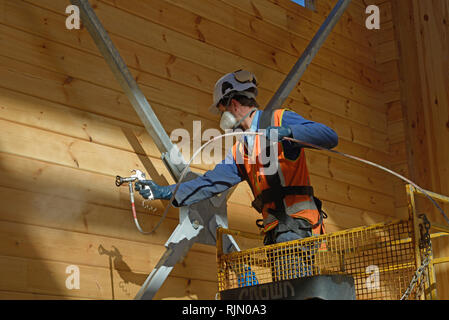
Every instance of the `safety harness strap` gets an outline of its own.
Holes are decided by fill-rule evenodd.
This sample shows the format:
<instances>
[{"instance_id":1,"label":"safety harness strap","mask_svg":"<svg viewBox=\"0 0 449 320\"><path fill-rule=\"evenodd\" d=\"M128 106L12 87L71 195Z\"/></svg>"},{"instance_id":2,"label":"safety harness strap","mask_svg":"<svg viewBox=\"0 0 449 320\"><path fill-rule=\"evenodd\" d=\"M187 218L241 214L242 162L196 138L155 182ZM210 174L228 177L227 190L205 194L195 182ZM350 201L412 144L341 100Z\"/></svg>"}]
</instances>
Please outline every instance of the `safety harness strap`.
<instances>
[{"instance_id":1,"label":"safety harness strap","mask_svg":"<svg viewBox=\"0 0 449 320\"><path fill-rule=\"evenodd\" d=\"M276 209L268 209L269 213L276 217L279 221L288 227L292 231L300 235L302 235L299 230L313 230L322 224L327 215L321 210L322 204L320 200L314 197L313 191L313 187L309 186L297 186L283 187L280 180L279 174L277 171L275 174L266 176L267 182L270 186L270 189L264 191L255 199L256 205L262 203L262 209L264 204L268 202L275 202ZM296 219L287 214L283 199L285 196L290 194L305 195L312 197L317 207L319 214L319 220L314 226L304 219ZM259 121L259 130L268 128L270 125L274 125L272 121L274 115L275 109L267 111L263 111ZM269 155L267 155L267 159L271 159ZM269 152L270 147L265 149ZM267 141L270 138L266 137Z\"/></svg>"},{"instance_id":2,"label":"safety harness strap","mask_svg":"<svg viewBox=\"0 0 449 320\"><path fill-rule=\"evenodd\" d=\"M260 213L262 214L263 206L267 203L275 202L278 197L284 198L289 195L305 195L313 197L314 193L312 186L281 186L280 194L274 193L271 189L263 190L255 199L252 203L252 206Z\"/></svg>"},{"instance_id":3,"label":"safety harness strap","mask_svg":"<svg viewBox=\"0 0 449 320\"><path fill-rule=\"evenodd\" d=\"M269 213L276 217L278 221L288 227L287 228L301 236L302 236L300 229L306 229L310 230L313 229L307 221L303 219L295 219L286 213L285 205L283 200L286 194L287 190L292 191L304 192L306 191L313 194L313 189L286 189L282 185L278 171L274 175L266 175L266 180L270 188L261 193L262 200L263 202L263 197L266 197L266 201L270 200L275 203L275 209L268 209ZM268 111L263 111L259 123L259 130L268 128L272 124L272 120L274 115L275 109ZM271 148L266 148L267 155L267 159L271 159L269 153ZM265 136L267 140L267 146L270 145L269 137ZM264 166L269 166L270 162Z\"/></svg>"},{"instance_id":4,"label":"safety harness strap","mask_svg":"<svg viewBox=\"0 0 449 320\"><path fill-rule=\"evenodd\" d=\"M268 212L274 216L279 222L283 224L290 230L301 236L303 235L299 230L312 230L322 224L323 218L327 218L327 216L321 209L321 201L313 196L313 187L309 186L291 186L283 187L278 172L271 175L266 175L267 184L271 187L268 189L263 191L260 195L256 197L252 204L257 211L261 213L265 204L268 203L275 203L275 209L268 209ZM312 225L307 220L299 218L295 219L286 213L285 205L283 199L288 195L307 195L313 198L319 213L319 220L316 225ZM272 123L273 115L276 110L271 110L267 111L263 111L259 121L259 130L268 128ZM249 182L248 176L245 168L243 164L237 164L244 179ZM270 148L265 148L267 159L271 159L269 154ZM263 167L269 167L271 163L266 163ZM269 144L269 138L265 136L267 140L267 147Z\"/></svg>"}]
</instances>

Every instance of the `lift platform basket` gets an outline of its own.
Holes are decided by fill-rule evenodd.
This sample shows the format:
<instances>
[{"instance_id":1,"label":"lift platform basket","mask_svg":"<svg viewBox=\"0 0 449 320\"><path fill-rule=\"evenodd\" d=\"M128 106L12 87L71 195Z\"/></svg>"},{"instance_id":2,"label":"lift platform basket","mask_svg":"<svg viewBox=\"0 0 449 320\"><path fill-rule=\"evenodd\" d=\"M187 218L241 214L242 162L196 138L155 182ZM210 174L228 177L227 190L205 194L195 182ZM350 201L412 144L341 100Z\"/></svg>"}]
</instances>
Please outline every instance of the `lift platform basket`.
<instances>
[{"instance_id":1,"label":"lift platform basket","mask_svg":"<svg viewBox=\"0 0 449 320\"><path fill-rule=\"evenodd\" d=\"M334 233L231 253L223 254L221 238L224 233L246 237L245 233L219 228L217 232L218 285L220 292L232 289L258 285L305 277L309 277L321 275L345 275L353 277L357 300L399 300L409 285L417 268L412 238L413 234L412 222L408 221L398 221L357 228ZM410 298L413 299L416 293L412 292Z\"/></svg>"}]
</instances>

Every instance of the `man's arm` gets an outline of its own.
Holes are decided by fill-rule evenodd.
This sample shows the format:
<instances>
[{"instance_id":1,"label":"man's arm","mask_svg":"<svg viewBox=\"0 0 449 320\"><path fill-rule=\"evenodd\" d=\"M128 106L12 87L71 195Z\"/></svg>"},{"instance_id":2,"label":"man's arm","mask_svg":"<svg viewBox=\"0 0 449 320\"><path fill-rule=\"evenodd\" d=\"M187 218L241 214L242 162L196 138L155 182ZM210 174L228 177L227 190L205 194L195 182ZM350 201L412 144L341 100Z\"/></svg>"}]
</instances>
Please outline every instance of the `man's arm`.
<instances>
[{"instance_id":1,"label":"man's arm","mask_svg":"<svg viewBox=\"0 0 449 320\"><path fill-rule=\"evenodd\" d=\"M176 193L173 203L176 206L187 206L200 201L210 198L215 195L225 191L243 180L240 174L231 152L229 152L225 159L221 163L216 165L214 169L207 171L204 175L192 180L181 183ZM172 193L177 185L176 184L170 186Z\"/></svg>"},{"instance_id":2,"label":"man's arm","mask_svg":"<svg viewBox=\"0 0 449 320\"><path fill-rule=\"evenodd\" d=\"M299 140L319 146L324 148L329 149L335 148L338 144L338 136L334 130L321 123L311 121L304 118L298 114L294 112L290 111L285 111L283 115L281 125L289 127L291 129L293 138Z\"/></svg>"}]
</instances>

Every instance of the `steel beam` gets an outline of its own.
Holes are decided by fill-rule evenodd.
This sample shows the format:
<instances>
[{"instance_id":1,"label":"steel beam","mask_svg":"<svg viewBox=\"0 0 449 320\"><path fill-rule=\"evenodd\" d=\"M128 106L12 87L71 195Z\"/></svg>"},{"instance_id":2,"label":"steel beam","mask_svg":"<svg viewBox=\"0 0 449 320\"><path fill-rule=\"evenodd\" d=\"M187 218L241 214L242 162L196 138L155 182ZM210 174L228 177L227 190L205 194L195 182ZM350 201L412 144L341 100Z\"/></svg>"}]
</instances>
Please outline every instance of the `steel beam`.
<instances>
[{"instance_id":1,"label":"steel beam","mask_svg":"<svg viewBox=\"0 0 449 320\"><path fill-rule=\"evenodd\" d=\"M155 142L162 154L162 158L173 177L175 181L179 181L183 170L187 170L184 180L194 179L198 176L187 168L185 161L175 165L170 157L175 156L182 160L182 156L177 147L171 141L145 97L130 72L95 13L88 0L70 0L72 4L78 6L83 23L93 39L134 108L148 132ZM166 251L147 279L135 299L152 299L166 279L177 262L183 259L193 244L197 242L216 246L216 227L228 227L226 202L228 192L223 192L222 194L187 207L180 208L179 219L179 224L166 243ZM224 248L226 252L233 250L240 250L232 236L227 236L224 240Z\"/></svg>"},{"instance_id":2,"label":"steel beam","mask_svg":"<svg viewBox=\"0 0 449 320\"><path fill-rule=\"evenodd\" d=\"M90 5L88 0L69 0L72 4L78 6L83 23L93 39L150 135L153 139L162 154L162 158L175 181L179 181L183 170L189 170L188 175L192 178L193 173L186 167L186 163L176 146L171 141L147 100L144 96L103 26ZM152 299L166 279L176 263L180 261L190 249L194 242L199 242L212 245L216 245L216 229L220 227L227 228L227 218L226 197L228 192L224 192L221 196L217 196L188 207L180 208L180 215L179 224L165 245L167 250L151 273L138 293L135 299ZM287 77L266 108L276 108L281 105L295 86L351 0L340 0L306 50ZM226 235L223 243L224 251L239 250L238 246L231 235ZM183 161L179 164L174 164L171 158L174 155Z\"/></svg>"},{"instance_id":3,"label":"steel beam","mask_svg":"<svg viewBox=\"0 0 449 320\"><path fill-rule=\"evenodd\" d=\"M296 63L272 98L267 105L265 109L267 111L281 108L283 104L291 92L296 86L306 70L333 29L337 22L338 22L352 0L339 0L339 1L324 22L310 43Z\"/></svg>"},{"instance_id":4,"label":"steel beam","mask_svg":"<svg viewBox=\"0 0 449 320\"><path fill-rule=\"evenodd\" d=\"M90 34L109 66L142 122L148 132L162 154L162 157L175 181L179 181L182 171L186 165L184 160L179 165L167 160L170 159L170 154L176 154L179 159L184 159L178 149L171 141L165 130L158 119L152 108L139 87L113 43L91 6L88 0L69 0L72 4L78 6L81 18L84 25Z\"/></svg>"}]
</instances>

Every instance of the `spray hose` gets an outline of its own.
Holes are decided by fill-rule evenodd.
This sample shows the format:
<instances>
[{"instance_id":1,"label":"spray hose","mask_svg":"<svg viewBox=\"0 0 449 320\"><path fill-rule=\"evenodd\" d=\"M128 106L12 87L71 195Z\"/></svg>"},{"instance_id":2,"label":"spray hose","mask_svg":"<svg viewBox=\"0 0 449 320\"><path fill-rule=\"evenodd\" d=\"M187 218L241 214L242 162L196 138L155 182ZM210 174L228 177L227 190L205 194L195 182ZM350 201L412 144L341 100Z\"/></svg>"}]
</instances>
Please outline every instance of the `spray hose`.
<instances>
[{"instance_id":1,"label":"spray hose","mask_svg":"<svg viewBox=\"0 0 449 320\"><path fill-rule=\"evenodd\" d=\"M143 234L148 235L155 232L164 220L173 201L181 183L191 163L198 154L208 145L213 142L228 136L247 136L264 135L264 132L231 132L213 138L201 146L193 155L184 168L178 181L173 191L172 195L166 208L157 224L153 228L152 230L147 232L143 231L139 224L135 210L134 199L132 188L132 182L130 182L130 186L131 200L134 220L138 230ZM283 137L284 140L303 145L315 149L326 151L367 164L387 172L410 184L423 193L433 204L439 211L449 225L449 219L437 202L430 196L426 190L422 188L412 181L401 175L389 169L375 163L350 155L337 151L318 146L299 140L287 137Z\"/></svg>"},{"instance_id":2,"label":"spray hose","mask_svg":"<svg viewBox=\"0 0 449 320\"><path fill-rule=\"evenodd\" d=\"M158 223L154 226L152 230L146 232L142 230L136 217L135 212L135 207L132 201L132 204L134 219L136 225L138 229L141 233L145 235L149 235L155 232L164 220L167 214L169 209L172 205L172 202L175 198L177 191L189 168L191 163L194 159L205 147L211 143L227 136L258 135L263 134L259 132L233 132L220 135L213 138L204 144L197 150L195 152L191 158L185 166L185 167L181 173L179 180L176 185L172 193L172 195L167 206L164 211Z\"/></svg>"}]
</instances>

